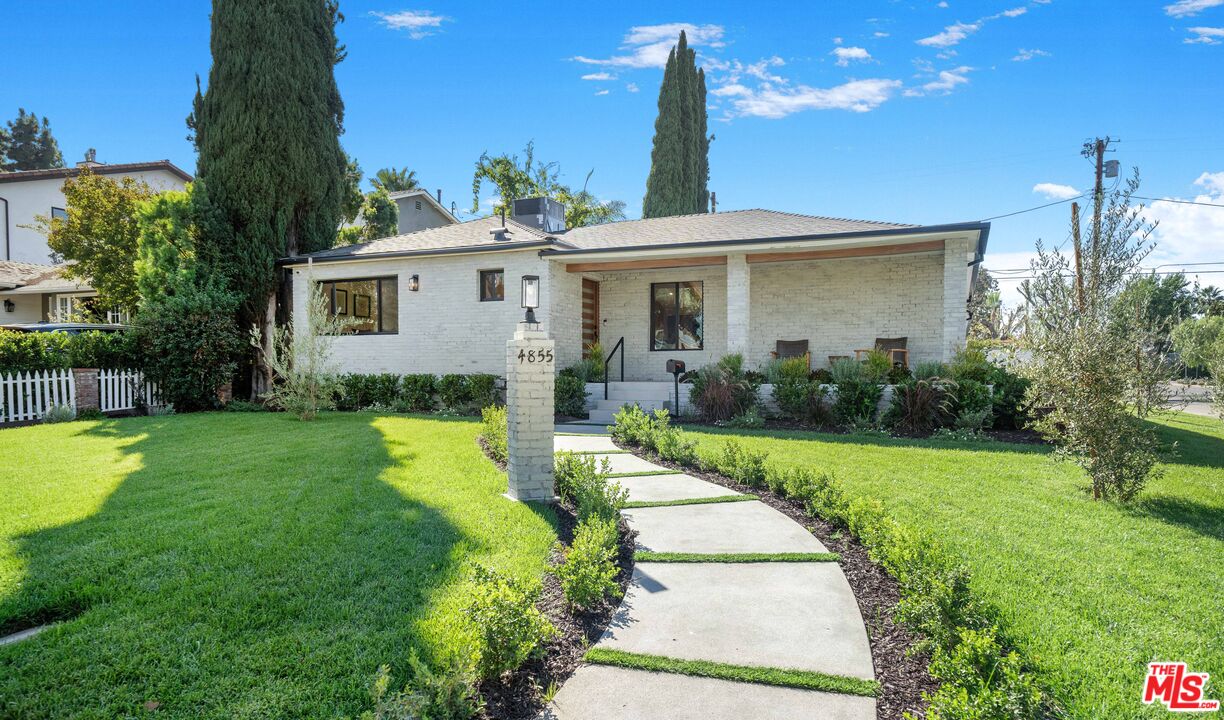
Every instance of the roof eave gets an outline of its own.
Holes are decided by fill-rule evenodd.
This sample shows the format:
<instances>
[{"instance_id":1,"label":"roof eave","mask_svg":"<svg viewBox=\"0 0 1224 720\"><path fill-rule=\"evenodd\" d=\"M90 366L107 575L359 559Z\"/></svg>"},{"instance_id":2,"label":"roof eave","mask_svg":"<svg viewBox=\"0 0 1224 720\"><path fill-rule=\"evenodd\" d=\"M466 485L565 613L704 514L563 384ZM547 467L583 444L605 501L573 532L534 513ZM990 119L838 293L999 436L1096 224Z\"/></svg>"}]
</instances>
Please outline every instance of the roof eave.
<instances>
[{"instance_id":1,"label":"roof eave","mask_svg":"<svg viewBox=\"0 0 1224 720\"><path fill-rule=\"evenodd\" d=\"M360 255L313 256L310 255L286 257L278 260L277 264L286 267L290 266L305 265L310 263L361 262L400 258L425 257L487 253L508 252L541 248L548 248L557 243L553 240L542 239L533 241L500 243L495 245L487 243L478 245L371 253Z\"/></svg>"}]
</instances>

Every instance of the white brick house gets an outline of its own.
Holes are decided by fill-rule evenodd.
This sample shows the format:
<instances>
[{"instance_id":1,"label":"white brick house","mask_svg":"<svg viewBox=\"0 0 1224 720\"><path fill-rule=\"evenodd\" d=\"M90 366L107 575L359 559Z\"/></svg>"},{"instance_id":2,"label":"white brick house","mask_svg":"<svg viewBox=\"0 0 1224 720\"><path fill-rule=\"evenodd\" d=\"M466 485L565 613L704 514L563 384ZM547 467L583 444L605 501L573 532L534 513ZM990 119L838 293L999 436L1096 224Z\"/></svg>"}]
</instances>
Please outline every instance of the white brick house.
<instances>
[{"instance_id":1,"label":"white brick house","mask_svg":"<svg viewBox=\"0 0 1224 720\"><path fill-rule=\"evenodd\" d=\"M732 352L742 353L749 368L765 363L778 340L807 340L814 368L827 366L829 356L851 356L880 337L906 337L910 363L947 358L965 341L969 290L986 247L989 224L978 222L933 226L912 226L751 210L620 222L565 231L555 203L528 201L512 219L485 218L283 260L293 274L294 313L302 314L309 281L327 293L334 310L361 319L355 334L334 339L335 357L347 372L504 373L504 347L524 313L519 303L522 276L540 276L541 308L535 312L543 328L555 339L558 369L578 361L591 340L599 339L606 354L623 339L624 381L667 381L666 360L676 357L692 370ZM619 379L620 357L613 359L612 379Z\"/></svg>"}]
</instances>

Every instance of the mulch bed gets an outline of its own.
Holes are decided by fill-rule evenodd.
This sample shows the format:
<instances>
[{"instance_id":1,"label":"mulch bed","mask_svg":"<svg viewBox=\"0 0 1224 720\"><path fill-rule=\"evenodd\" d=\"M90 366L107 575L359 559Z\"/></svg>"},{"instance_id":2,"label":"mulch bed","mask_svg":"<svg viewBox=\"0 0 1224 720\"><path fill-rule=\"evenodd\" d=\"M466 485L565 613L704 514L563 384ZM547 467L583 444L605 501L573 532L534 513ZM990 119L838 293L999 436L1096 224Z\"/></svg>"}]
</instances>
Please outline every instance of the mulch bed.
<instances>
[{"instance_id":1,"label":"mulch bed","mask_svg":"<svg viewBox=\"0 0 1224 720\"><path fill-rule=\"evenodd\" d=\"M922 698L923 693L934 693L940 685L928 674L929 656L910 652L917 637L895 621L893 613L901 595L896 580L869 559L867 549L847 531L806 513L800 504L782 497L763 487L759 488L742 485L720 475L691 469L658 457L640 448L633 448L634 452L656 463L734 490L757 495L763 502L804 526L831 551L840 554L839 564L855 595L869 635L876 676L881 685L876 714L877 720L902 720L905 711L917 718L924 717L927 703Z\"/></svg>"},{"instance_id":2,"label":"mulch bed","mask_svg":"<svg viewBox=\"0 0 1224 720\"><path fill-rule=\"evenodd\" d=\"M558 630L558 637L543 646L542 653L501 678L483 681L477 688L486 704L484 712L480 717L489 720L525 720L537 717L544 707L544 695L558 689L574 672L581 663L586 650L600 638L610 623L619 603L617 599L590 610L572 612L567 606L558 579L550 572L543 576L541 596L536 606ZM619 525L620 534L617 583L624 595L632 575L636 535L622 519ZM574 507L561 503L552 505L558 519L558 538L566 547L571 543L577 523ZM549 557L550 568L562 564L563 555L559 548L554 548ZM506 465L490 458L504 471ZM487 452L483 439L478 439L479 444Z\"/></svg>"}]
</instances>

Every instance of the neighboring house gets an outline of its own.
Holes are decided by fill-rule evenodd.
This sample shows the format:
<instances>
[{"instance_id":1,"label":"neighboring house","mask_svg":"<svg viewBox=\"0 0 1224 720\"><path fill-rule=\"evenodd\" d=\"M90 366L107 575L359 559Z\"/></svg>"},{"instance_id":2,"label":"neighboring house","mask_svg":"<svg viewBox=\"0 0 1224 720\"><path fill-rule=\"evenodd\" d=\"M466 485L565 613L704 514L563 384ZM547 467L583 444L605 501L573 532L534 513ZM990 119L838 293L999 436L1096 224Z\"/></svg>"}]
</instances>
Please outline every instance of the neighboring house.
<instances>
[{"instance_id":1,"label":"neighboring house","mask_svg":"<svg viewBox=\"0 0 1224 720\"><path fill-rule=\"evenodd\" d=\"M57 266L5 261L0 261L0 325L46 322L78 322L94 320L110 323L126 323L128 318L125 311L111 309L95 315L93 303L97 293L90 287L62 276L63 265Z\"/></svg>"},{"instance_id":2,"label":"neighboring house","mask_svg":"<svg viewBox=\"0 0 1224 720\"><path fill-rule=\"evenodd\" d=\"M285 259L293 274L293 312L303 314L309 281L325 291L334 311L359 320L353 334L333 340L334 355L343 369L351 372L505 373L505 344L524 315L520 302L522 276L540 276L541 306L535 316L555 340L558 370L579 360L590 341L599 339L606 354L623 338L624 381L670 381L664 365L669 358L683 359L692 370L730 353L741 353L750 369L767 362L778 340L808 340L813 367L827 367L828 358L871 347L876 337L907 337L910 363L949 359L967 337L967 303L974 274L986 248L989 223L977 222L923 227L752 210L626 221L564 231L564 209L553 201L516 201L514 216L506 222L490 217ZM618 379L620 358L613 360L612 379Z\"/></svg>"},{"instance_id":3,"label":"neighboring house","mask_svg":"<svg viewBox=\"0 0 1224 720\"><path fill-rule=\"evenodd\" d=\"M457 223L457 219L440 203L441 189L436 200L428 191L421 189L403 191L392 192L387 195L396 203L398 210L398 233L404 234Z\"/></svg>"},{"instance_id":4,"label":"neighboring house","mask_svg":"<svg viewBox=\"0 0 1224 720\"><path fill-rule=\"evenodd\" d=\"M36 216L55 217L65 212L66 201L62 191L64 179L77 176L86 165L96 174L116 177L131 177L145 182L155 191L174 189L181 190L193 177L167 160L116 164L105 164L94 161L92 149L84 161L77 163L76 167L0 173L0 260L46 265L52 262L50 249L47 244L46 237L35 228Z\"/></svg>"}]
</instances>

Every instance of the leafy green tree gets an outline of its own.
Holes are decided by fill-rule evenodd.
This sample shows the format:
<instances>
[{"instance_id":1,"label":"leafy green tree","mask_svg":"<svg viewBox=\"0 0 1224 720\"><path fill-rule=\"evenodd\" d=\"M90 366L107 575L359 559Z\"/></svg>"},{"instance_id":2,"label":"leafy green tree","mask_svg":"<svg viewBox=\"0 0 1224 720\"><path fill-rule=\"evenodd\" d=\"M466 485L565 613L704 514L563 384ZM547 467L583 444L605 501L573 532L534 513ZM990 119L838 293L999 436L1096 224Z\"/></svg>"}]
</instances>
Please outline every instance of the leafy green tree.
<instances>
[{"instance_id":1,"label":"leafy green tree","mask_svg":"<svg viewBox=\"0 0 1224 720\"><path fill-rule=\"evenodd\" d=\"M269 0L262 2L215 0L211 17L211 65L206 93L198 89L188 121L198 153L197 176L208 190L194 196L202 208L197 257L202 272L219 279L240 298L238 314L240 326L272 324L279 276L274 265L279 258L332 247L342 215L348 160L340 145L344 108L334 75L334 66L344 58L344 48L338 44L334 27L341 18L335 0Z\"/></svg>"},{"instance_id":2,"label":"leafy green tree","mask_svg":"<svg viewBox=\"0 0 1224 720\"><path fill-rule=\"evenodd\" d=\"M163 297L174 294L182 288L194 283L196 279L196 253L197 237L196 206L192 198L196 184L188 184L184 191L168 191L160 193L141 203L138 209L138 227L137 250L134 267L140 303L142 307Z\"/></svg>"},{"instance_id":3,"label":"leafy green tree","mask_svg":"<svg viewBox=\"0 0 1224 720\"><path fill-rule=\"evenodd\" d=\"M566 229L609 222L624 218L624 201L600 201L586 188L593 171L588 173L582 190L576 191L560 182L558 163L535 163L533 142L529 142L525 149L525 158L521 163L517 155L490 156L487 151L478 159L473 180L473 197L472 212L479 212L480 192L486 180L498 190L498 201L493 208L494 214L499 214L504 210L507 215L511 214L514 200L524 198L541 196L556 199L566 207Z\"/></svg>"},{"instance_id":4,"label":"leafy green tree","mask_svg":"<svg viewBox=\"0 0 1224 720\"><path fill-rule=\"evenodd\" d=\"M399 169L392 167L380 169L371 181L375 188L390 192L414 190L420 188L419 183L415 176L415 172L407 168Z\"/></svg>"},{"instance_id":5,"label":"leafy green tree","mask_svg":"<svg viewBox=\"0 0 1224 720\"><path fill-rule=\"evenodd\" d=\"M1047 411L1033 423L1038 430L1057 444L1059 456L1082 466L1090 478L1093 498L1131 499L1151 477L1160 474L1156 466L1158 444L1150 428L1141 424L1132 411L1130 403L1148 404L1160 382L1148 334L1133 331L1136 327L1116 322L1127 283L1154 246L1149 237L1153 226L1145 225L1140 208L1131 208L1130 199L1139 186L1138 173L1123 188L1095 201L1101 203L1100 224L1092 223L1086 240L1082 242L1078 218L1073 215L1072 238L1077 259L1074 264L1056 248L1049 251L1038 241L1038 258L1031 263L1034 278L1022 287L1030 307L1030 322L1023 343L1033 354L1033 361L1022 368L1032 382L1027 397L1030 406Z\"/></svg>"},{"instance_id":6,"label":"leafy green tree","mask_svg":"<svg viewBox=\"0 0 1224 720\"><path fill-rule=\"evenodd\" d=\"M363 206L362 215L365 225L365 234L367 241L398 234L398 206L390 198L386 190L378 188L366 195L365 202Z\"/></svg>"},{"instance_id":7,"label":"leafy green tree","mask_svg":"<svg viewBox=\"0 0 1224 720\"><path fill-rule=\"evenodd\" d=\"M48 119L44 117L40 120L35 114L26 112L24 108L20 108L17 119L8 121L8 132L0 132L0 148L3 152L0 158L0 170L7 171L37 170L63 167L64 163L58 144L51 132Z\"/></svg>"},{"instance_id":8,"label":"leafy green tree","mask_svg":"<svg viewBox=\"0 0 1224 720\"><path fill-rule=\"evenodd\" d=\"M1206 317L1186 319L1173 329L1172 335L1173 347L1180 354L1182 362L1188 367L1208 367L1215 358L1224 359L1224 316L1207 316Z\"/></svg>"},{"instance_id":9,"label":"leafy green tree","mask_svg":"<svg viewBox=\"0 0 1224 720\"><path fill-rule=\"evenodd\" d=\"M1224 316L1224 293L1218 288L1213 285L1201 286L1196 285L1194 293L1195 312L1200 315L1215 316Z\"/></svg>"},{"instance_id":10,"label":"leafy green tree","mask_svg":"<svg viewBox=\"0 0 1224 720\"><path fill-rule=\"evenodd\" d=\"M681 31L678 43L669 54L659 95L658 108L646 194L643 201L643 217L647 218L707 212L709 205L708 179L709 175L708 156L710 138L707 133L706 91L704 70L696 67L694 50L688 47L686 35Z\"/></svg>"},{"instance_id":11,"label":"leafy green tree","mask_svg":"<svg viewBox=\"0 0 1224 720\"><path fill-rule=\"evenodd\" d=\"M36 217L36 227L45 232L56 263L69 262L63 269L63 275L89 285L98 291L98 303L105 308L136 308L138 295L134 263L137 255L138 211L142 203L153 196L152 190L143 182L130 177L123 177L117 180L96 174L85 168L77 177L65 179L62 189L65 198L67 218Z\"/></svg>"},{"instance_id":12,"label":"leafy green tree","mask_svg":"<svg viewBox=\"0 0 1224 720\"><path fill-rule=\"evenodd\" d=\"M1196 301L1184 274L1176 273L1168 276L1144 275L1131 278L1120 294L1115 305L1115 321L1124 325L1140 323L1156 334L1156 340L1162 350L1168 351L1169 345L1169 333L1179 322L1192 314Z\"/></svg>"},{"instance_id":13,"label":"leafy green tree","mask_svg":"<svg viewBox=\"0 0 1224 720\"><path fill-rule=\"evenodd\" d=\"M365 200L365 196L361 190L360 186L363 176L363 172L355 158L347 157L342 195L341 212L342 218L345 223L353 223L359 215Z\"/></svg>"}]
</instances>

